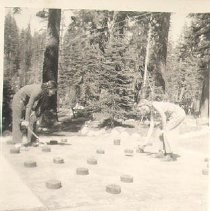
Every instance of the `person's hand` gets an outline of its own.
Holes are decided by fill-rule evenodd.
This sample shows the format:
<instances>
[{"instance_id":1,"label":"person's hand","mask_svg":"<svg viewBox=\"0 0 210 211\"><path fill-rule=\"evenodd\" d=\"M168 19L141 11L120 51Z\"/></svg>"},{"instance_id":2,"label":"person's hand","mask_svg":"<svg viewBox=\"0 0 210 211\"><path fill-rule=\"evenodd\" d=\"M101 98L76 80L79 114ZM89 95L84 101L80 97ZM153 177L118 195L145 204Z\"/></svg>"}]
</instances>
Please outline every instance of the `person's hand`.
<instances>
[{"instance_id":1,"label":"person's hand","mask_svg":"<svg viewBox=\"0 0 210 211\"><path fill-rule=\"evenodd\" d=\"M29 125L29 122L24 120L24 121L21 122L21 126L26 127L26 129Z\"/></svg>"}]
</instances>

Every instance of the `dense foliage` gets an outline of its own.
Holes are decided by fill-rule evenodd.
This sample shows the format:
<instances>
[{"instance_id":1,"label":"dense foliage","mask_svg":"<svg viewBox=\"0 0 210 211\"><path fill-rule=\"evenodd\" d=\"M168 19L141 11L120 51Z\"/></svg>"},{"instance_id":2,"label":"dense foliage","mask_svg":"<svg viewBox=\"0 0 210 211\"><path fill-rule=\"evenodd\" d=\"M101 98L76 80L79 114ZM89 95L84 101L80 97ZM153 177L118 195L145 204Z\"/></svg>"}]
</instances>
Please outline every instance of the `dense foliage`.
<instances>
[{"instance_id":1,"label":"dense foliage","mask_svg":"<svg viewBox=\"0 0 210 211\"><path fill-rule=\"evenodd\" d=\"M58 73L58 110L69 110L78 104L95 113L112 120L124 119L133 114L133 104L144 96L153 100L167 100L178 103L184 107L187 112L193 113L208 109L204 106L208 100L208 77L209 47L210 14L190 14L188 18L190 20L176 45L168 39L170 27L170 13L133 12L120 11L74 10L67 30L63 31L63 19L61 15L60 43ZM22 10L17 10L16 14L8 13L5 19L4 72L5 86L5 103L3 107L3 113L7 112L6 108L9 104L13 93L26 84L42 81L44 54L48 42L46 38L47 34L47 28L42 31L31 34L30 23L26 29L19 29L15 21L15 16L19 14ZM39 14L46 22L49 15L46 9Z\"/></svg>"}]
</instances>

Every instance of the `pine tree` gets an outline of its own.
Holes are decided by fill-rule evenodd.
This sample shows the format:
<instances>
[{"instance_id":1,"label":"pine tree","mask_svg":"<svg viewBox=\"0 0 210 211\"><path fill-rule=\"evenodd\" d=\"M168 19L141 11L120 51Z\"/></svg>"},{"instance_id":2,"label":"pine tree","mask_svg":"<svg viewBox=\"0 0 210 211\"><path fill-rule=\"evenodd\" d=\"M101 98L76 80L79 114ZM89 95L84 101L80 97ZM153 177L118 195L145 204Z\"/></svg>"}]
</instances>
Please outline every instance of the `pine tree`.
<instances>
[{"instance_id":1,"label":"pine tree","mask_svg":"<svg viewBox=\"0 0 210 211\"><path fill-rule=\"evenodd\" d=\"M22 87L26 85L31 83L33 79L32 74L31 68L32 64L32 36L31 34L30 23L26 29L21 31L20 36L20 47L21 45L20 54L21 58L19 76L20 74L20 87Z\"/></svg>"},{"instance_id":2,"label":"pine tree","mask_svg":"<svg viewBox=\"0 0 210 211\"><path fill-rule=\"evenodd\" d=\"M9 80L11 82L12 88L13 86L16 91L18 89L18 85L19 79L18 71L20 67L19 46L19 30L16 24L16 22L14 18L11 14L12 13L8 13L5 18L4 43L4 78Z\"/></svg>"},{"instance_id":3,"label":"pine tree","mask_svg":"<svg viewBox=\"0 0 210 211\"><path fill-rule=\"evenodd\" d=\"M46 40L46 33L41 33L35 32L32 38L32 50L31 67L31 71L30 75L31 77L31 83L40 83L42 80L42 73L44 57L45 44Z\"/></svg>"},{"instance_id":4,"label":"pine tree","mask_svg":"<svg viewBox=\"0 0 210 211\"><path fill-rule=\"evenodd\" d=\"M123 39L118 37L118 38L114 37L110 42L105 52L104 59L102 62L102 72L100 81L101 81L100 87L101 85L100 107L102 112L108 115L111 121L112 127L115 120L120 119L125 117L130 107L130 103L132 99L130 97L129 92L129 88L131 89L130 82L131 77L125 68L122 57L125 47L122 43L125 43Z\"/></svg>"}]
</instances>

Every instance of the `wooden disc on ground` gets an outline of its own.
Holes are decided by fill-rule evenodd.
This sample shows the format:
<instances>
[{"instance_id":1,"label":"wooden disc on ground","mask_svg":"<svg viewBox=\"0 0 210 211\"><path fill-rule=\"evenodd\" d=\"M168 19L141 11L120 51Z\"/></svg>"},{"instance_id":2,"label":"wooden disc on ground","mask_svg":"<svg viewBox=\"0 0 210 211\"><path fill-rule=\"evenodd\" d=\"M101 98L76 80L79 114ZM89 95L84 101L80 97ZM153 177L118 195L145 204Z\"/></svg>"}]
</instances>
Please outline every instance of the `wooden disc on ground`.
<instances>
[{"instance_id":1,"label":"wooden disc on ground","mask_svg":"<svg viewBox=\"0 0 210 211\"><path fill-rule=\"evenodd\" d=\"M120 145L121 141L120 139L115 139L114 141L114 145Z\"/></svg>"},{"instance_id":2,"label":"wooden disc on ground","mask_svg":"<svg viewBox=\"0 0 210 211\"><path fill-rule=\"evenodd\" d=\"M97 160L94 158L88 158L87 161L88 164L92 165L96 165L97 164Z\"/></svg>"},{"instance_id":3,"label":"wooden disc on ground","mask_svg":"<svg viewBox=\"0 0 210 211\"><path fill-rule=\"evenodd\" d=\"M209 162L209 160L210 159L206 158L205 157L204 162Z\"/></svg>"},{"instance_id":4,"label":"wooden disc on ground","mask_svg":"<svg viewBox=\"0 0 210 211\"><path fill-rule=\"evenodd\" d=\"M46 182L46 187L49 189L58 189L62 187L61 182L58 180L50 180Z\"/></svg>"},{"instance_id":5,"label":"wooden disc on ground","mask_svg":"<svg viewBox=\"0 0 210 211\"><path fill-rule=\"evenodd\" d=\"M76 174L79 175L89 175L89 170L86 168L77 168L76 170Z\"/></svg>"},{"instance_id":6,"label":"wooden disc on ground","mask_svg":"<svg viewBox=\"0 0 210 211\"><path fill-rule=\"evenodd\" d=\"M50 140L49 144L52 145L57 145L58 143L58 141L56 140Z\"/></svg>"},{"instance_id":7,"label":"wooden disc on ground","mask_svg":"<svg viewBox=\"0 0 210 211\"><path fill-rule=\"evenodd\" d=\"M46 146L43 146L42 149L43 152L51 152L51 148Z\"/></svg>"},{"instance_id":8,"label":"wooden disc on ground","mask_svg":"<svg viewBox=\"0 0 210 211\"><path fill-rule=\"evenodd\" d=\"M54 159L53 157L53 162L57 164L61 164L64 163L64 159L60 157L55 157Z\"/></svg>"},{"instance_id":9,"label":"wooden disc on ground","mask_svg":"<svg viewBox=\"0 0 210 211\"><path fill-rule=\"evenodd\" d=\"M121 182L128 183L133 183L133 177L129 175L122 175L120 178Z\"/></svg>"},{"instance_id":10,"label":"wooden disc on ground","mask_svg":"<svg viewBox=\"0 0 210 211\"><path fill-rule=\"evenodd\" d=\"M61 139L62 144L63 143L67 143L69 141L66 139Z\"/></svg>"},{"instance_id":11,"label":"wooden disc on ground","mask_svg":"<svg viewBox=\"0 0 210 211\"><path fill-rule=\"evenodd\" d=\"M10 153L15 154L20 153L20 148L18 147L19 148L15 147L10 149Z\"/></svg>"},{"instance_id":12,"label":"wooden disc on ground","mask_svg":"<svg viewBox=\"0 0 210 211\"><path fill-rule=\"evenodd\" d=\"M133 152L135 152L131 149L125 149L124 152L126 156L133 156Z\"/></svg>"},{"instance_id":13,"label":"wooden disc on ground","mask_svg":"<svg viewBox=\"0 0 210 211\"><path fill-rule=\"evenodd\" d=\"M105 151L102 149L97 149L96 152L98 154L105 154Z\"/></svg>"},{"instance_id":14,"label":"wooden disc on ground","mask_svg":"<svg viewBox=\"0 0 210 211\"><path fill-rule=\"evenodd\" d=\"M111 184L109 185L107 185L106 188L106 192L113 194L117 194L121 193L121 187L119 185Z\"/></svg>"},{"instance_id":15,"label":"wooden disc on ground","mask_svg":"<svg viewBox=\"0 0 210 211\"><path fill-rule=\"evenodd\" d=\"M37 167L37 163L34 161L25 161L24 164L25 167L32 168Z\"/></svg>"},{"instance_id":16,"label":"wooden disc on ground","mask_svg":"<svg viewBox=\"0 0 210 211\"><path fill-rule=\"evenodd\" d=\"M203 169L202 172L203 175L208 175L208 169Z\"/></svg>"}]
</instances>

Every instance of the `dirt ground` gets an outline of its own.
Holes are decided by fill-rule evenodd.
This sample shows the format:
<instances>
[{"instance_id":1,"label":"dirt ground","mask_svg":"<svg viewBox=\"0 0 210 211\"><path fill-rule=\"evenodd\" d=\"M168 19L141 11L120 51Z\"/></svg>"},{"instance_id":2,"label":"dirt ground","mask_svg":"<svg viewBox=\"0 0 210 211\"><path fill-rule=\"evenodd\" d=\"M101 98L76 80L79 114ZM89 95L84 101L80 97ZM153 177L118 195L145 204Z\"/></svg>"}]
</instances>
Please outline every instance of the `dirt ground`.
<instances>
[{"instance_id":1,"label":"dirt ground","mask_svg":"<svg viewBox=\"0 0 210 211\"><path fill-rule=\"evenodd\" d=\"M133 128L128 129L119 127L109 131L101 130L89 130L84 127L82 131L75 133L61 132L56 135L40 137L42 141L47 142L51 140L61 140L66 137L68 141L65 145L49 145L51 152L42 152L40 147L29 147L27 151L23 151L19 154L12 154L8 152L12 146L5 143L10 137L3 138L3 154L24 182L41 202L45 210L50 209L85 211L111 210L130 211L193 211L207 211L208 185L208 176L202 174L202 170L207 168L204 159L208 157L209 131L207 126L192 129L183 134L183 127L190 128L190 126L185 124L181 129L171 134L170 139L170 143L174 153L177 157L176 161L167 162L153 156L157 149L157 144L149 147L145 153L136 153L137 146L143 142L144 130L140 131ZM55 190L46 189L45 182L51 179L61 180L62 188ZM110 194L105 191L107 184L116 184L121 186L121 194ZM24 168L23 163L28 160L33 160L37 162L37 168ZM79 167L85 167L89 169L89 175L77 175L75 170ZM120 181L120 176L126 174L133 177L133 183L124 183ZM64 164L57 164L53 163L53 158L58 156L64 159ZM94 157L98 161L97 165L93 165L87 164L87 158ZM125 156L124 149L133 149L134 153L130 156ZM121 141L121 145L114 145L113 141L118 137ZM103 149L106 153L100 154L96 153L96 149ZM154 138L155 143L157 143L155 137Z\"/></svg>"}]
</instances>

